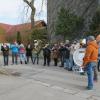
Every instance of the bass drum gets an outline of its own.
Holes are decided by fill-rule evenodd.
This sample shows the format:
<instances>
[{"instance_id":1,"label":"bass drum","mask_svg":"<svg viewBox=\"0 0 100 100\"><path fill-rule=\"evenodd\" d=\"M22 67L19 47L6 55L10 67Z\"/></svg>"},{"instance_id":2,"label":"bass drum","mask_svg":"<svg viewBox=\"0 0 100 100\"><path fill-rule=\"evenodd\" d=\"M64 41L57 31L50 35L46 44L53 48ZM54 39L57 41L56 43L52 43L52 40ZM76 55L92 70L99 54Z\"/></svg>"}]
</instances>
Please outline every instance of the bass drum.
<instances>
[{"instance_id":1,"label":"bass drum","mask_svg":"<svg viewBox=\"0 0 100 100\"><path fill-rule=\"evenodd\" d=\"M74 52L73 57L74 63L78 66L82 66L83 62L83 58L85 55L85 48L81 48L79 49L78 49Z\"/></svg>"}]
</instances>

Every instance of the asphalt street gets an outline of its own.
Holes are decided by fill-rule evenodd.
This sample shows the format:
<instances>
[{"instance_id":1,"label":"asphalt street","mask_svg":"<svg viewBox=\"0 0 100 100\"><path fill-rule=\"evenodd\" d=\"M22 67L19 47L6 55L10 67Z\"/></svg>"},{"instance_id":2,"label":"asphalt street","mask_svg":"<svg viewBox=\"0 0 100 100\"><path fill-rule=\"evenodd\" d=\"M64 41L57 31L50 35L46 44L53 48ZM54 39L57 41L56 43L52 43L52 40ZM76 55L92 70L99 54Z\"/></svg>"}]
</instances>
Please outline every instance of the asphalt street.
<instances>
[{"instance_id":1,"label":"asphalt street","mask_svg":"<svg viewBox=\"0 0 100 100\"><path fill-rule=\"evenodd\" d=\"M70 72L62 68L53 66L52 65L48 67L49 66L42 66L42 63L38 65L37 64L33 65L30 63L26 65L25 64L21 65L21 64L16 65L2 66L1 64L0 73L0 100L100 100L100 81L96 82L94 85L94 89L92 90L86 90L87 83L87 79L86 75L84 76L83 76L76 72Z\"/></svg>"}]
</instances>

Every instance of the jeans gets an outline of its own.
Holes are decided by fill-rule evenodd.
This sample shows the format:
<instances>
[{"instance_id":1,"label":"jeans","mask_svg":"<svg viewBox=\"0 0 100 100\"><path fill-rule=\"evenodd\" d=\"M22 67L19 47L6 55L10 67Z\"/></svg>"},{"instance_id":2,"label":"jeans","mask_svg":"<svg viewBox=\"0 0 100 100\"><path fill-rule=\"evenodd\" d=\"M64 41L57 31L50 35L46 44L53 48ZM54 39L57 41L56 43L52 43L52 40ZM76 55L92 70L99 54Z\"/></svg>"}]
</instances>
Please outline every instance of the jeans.
<instances>
[{"instance_id":1,"label":"jeans","mask_svg":"<svg viewBox=\"0 0 100 100\"><path fill-rule=\"evenodd\" d=\"M74 65L73 56L74 55L70 54L70 59L69 57L70 63L70 68L73 68Z\"/></svg>"},{"instance_id":2,"label":"jeans","mask_svg":"<svg viewBox=\"0 0 100 100\"><path fill-rule=\"evenodd\" d=\"M20 61L27 61L26 56L24 53L20 53Z\"/></svg>"},{"instance_id":3,"label":"jeans","mask_svg":"<svg viewBox=\"0 0 100 100\"><path fill-rule=\"evenodd\" d=\"M29 63L29 59L30 57L33 64L33 59L32 54L31 56L27 56L27 63Z\"/></svg>"},{"instance_id":4,"label":"jeans","mask_svg":"<svg viewBox=\"0 0 100 100\"><path fill-rule=\"evenodd\" d=\"M64 67L64 63L65 59L63 55L61 57L60 55L61 67Z\"/></svg>"},{"instance_id":5,"label":"jeans","mask_svg":"<svg viewBox=\"0 0 100 100\"><path fill-rule=\"evenodd\" d=\"M70 69L70 63L69 59L66 59L64 63L64 68L69 69Z\"/></svg>"},{"instance_id":6,"label":"jeans","mask_svg":"<svg viewBox=\"0 0 100 100\"><path fill-rule=\"evenodd\" d=\"M18 53L16 52L12 52L12 64L15 64L13 63L17 64Z\"/></svg>"},{"instance_id":7,"label":"jeans","mask_svg":"<svg viewBox=\"0 0 100 100\"><path fill-rule=\"evenodd\" d=\"M3 58L4 56L4 65L8 65L8 61L9 59L8 55L4 55Z\"/></svg>"},{"instance_id":8,"label":"jeans","mask_svg":"<svg viewBox=\"0 0 100 100\"><path fill-rule=\"evenodd\" d=\"M36 59L37 61L37 65L39 62L39 55L34 53L33 54L33 64L35 64Z\"/></svg>"},{"instance_id":9,"label":"jeans","mask_svg":"<svg viewBox=\"0 0 100 100\"><path fill-rule=\"evenodd\" d=\"M91 88L92 90L93 86L94 76L94 72L95 68L97 65L97 63L95 62L91 62L87 64L86 68L88 79L88 88Z\"/></svg>"},{"instance_id":10,"label":"jeans","mask_svg":"<svg viewBox=\"0 0 100 100\"><path fill-rule=\"evenodd\" d=\"M50 56L48 56L44 55L44 67L47 63L48 67L50 64L50 59L51 61Z\"/></svg>"}]
</instances>

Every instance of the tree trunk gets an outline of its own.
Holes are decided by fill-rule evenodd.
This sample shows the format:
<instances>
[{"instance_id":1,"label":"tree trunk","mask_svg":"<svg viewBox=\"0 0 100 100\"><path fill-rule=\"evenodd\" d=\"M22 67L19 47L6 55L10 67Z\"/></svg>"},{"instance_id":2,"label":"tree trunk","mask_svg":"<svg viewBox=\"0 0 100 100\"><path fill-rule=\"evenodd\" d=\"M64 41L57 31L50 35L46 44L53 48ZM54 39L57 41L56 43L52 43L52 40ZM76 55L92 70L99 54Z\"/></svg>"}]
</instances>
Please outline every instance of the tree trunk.
<instances>
[{"instance_id":1,"label":"tree trunk","mask_svg":"<svg viewBox=\"0 0 100 100\"><path fill-rule=\"evenodd\" d=\"M63 34L63 40L65 43L66 39L66 34Z\"/></svg>"},{"instance_id":2,"label":"tree trunk","mask_svg":"<svg viewBox=\"0 0 100 100\"><path fill-rule=\"evenodd\" d=\"M34 28L35 23L33 22L35 22L34 19L35 14L35 10L33 11L32 9L31 14L31 28Z\"/></svg>"},{"instance_id":3,"label":"tree trunk","mask_svg":"<svg viewBox=\"0 0 100 100\"><path fill-rule=\"evenodd\" d=\"M34 4L34 0L32 0L30 3L28 0L24 0L24 2L28 4L28 5L31 9L31 28L34 28L34 22L35 10Z\"/></svg>"}]
</instances>

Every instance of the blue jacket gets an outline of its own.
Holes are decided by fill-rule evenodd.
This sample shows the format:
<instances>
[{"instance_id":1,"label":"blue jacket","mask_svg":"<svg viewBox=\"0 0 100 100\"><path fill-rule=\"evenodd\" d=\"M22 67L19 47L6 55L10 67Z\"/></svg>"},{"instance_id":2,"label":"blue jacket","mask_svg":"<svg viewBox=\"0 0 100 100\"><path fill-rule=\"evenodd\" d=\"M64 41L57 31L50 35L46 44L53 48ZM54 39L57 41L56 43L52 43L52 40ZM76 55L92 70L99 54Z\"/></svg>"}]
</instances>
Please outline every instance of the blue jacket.
<instances>
[{"instance_id":1,"label":"blue jacket","mask_svg":"<svg viewBox=\"0 0 100 100\"><path fill-rule=\"evenodd\" d=\"M18 46L14 44L11 44L10 48L11 48L12 53L18 53L19 51Z\"/></svg>"}]
</instances>

